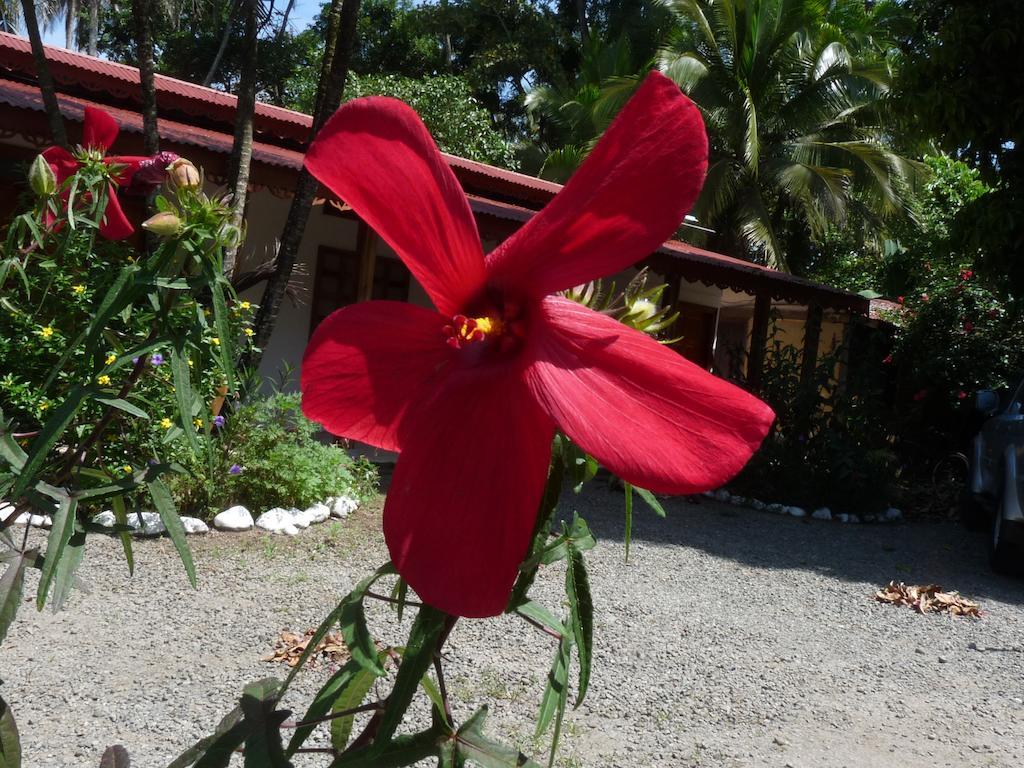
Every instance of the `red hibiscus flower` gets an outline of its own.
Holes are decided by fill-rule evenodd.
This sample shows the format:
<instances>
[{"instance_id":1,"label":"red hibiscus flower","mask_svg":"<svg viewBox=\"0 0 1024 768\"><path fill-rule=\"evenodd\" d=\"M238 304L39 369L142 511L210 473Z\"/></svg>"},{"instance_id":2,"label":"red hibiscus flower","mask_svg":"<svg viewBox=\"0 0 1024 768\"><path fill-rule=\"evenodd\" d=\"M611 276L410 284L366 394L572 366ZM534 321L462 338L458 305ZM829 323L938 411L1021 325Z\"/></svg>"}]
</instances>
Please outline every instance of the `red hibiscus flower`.
<instances>
[{"instance_id":1,"label":"red hibiscus flower","mask_svg":"<svg viewBox=\"0 0 1024 768\"><path fill-rule=\"evenodd\" d=\"M563 190L517 232L485 257L467 198L415 111L397 100L375 97L351 101L333 116L310 147L305 166L389 243L432 299L436 310L399 302L373 301L339 309L316 328L301 366L304 413L333 433L400 453L386 502L383 529L395 567L425 602L455 615L485 617L502 612L528 546L550 459L553 434L558 428L623 480L660 493L690 494L718 486L738 472L761 442L775 417L769 407L748 393L712 375L647 336L560 296L556 292L628 268L657 249L675 230L698 195L706 171L707 141L699 111L667 77L651 74Z\"/></svg>"},{"instance_id":2,"label":"red hibiscus flower","mask_svg":"<svg viewBox=\"0 0 1024 768\"><path fill-rule=\"evenodd\" d=\"M103 110L86 106L85 111L83 129L82 145L86 150L97 151L104 155L117 138L119 127L115 119ZM133 234L134 228L127 219L116 196L115 185L111 184L108 191L108 199L99 231L103 237L113 240L123 239ZM79 170L80 162L69 152L60 146L53 146L46 149L42 154L55 173L59 185ZM149 158L134 156L104 156L104 164L117 166L117 172L112 181L122 187L130 183L135 171ZM47 223L52 226L56 223L51 214Z\"/></svg>"}]
</instances>

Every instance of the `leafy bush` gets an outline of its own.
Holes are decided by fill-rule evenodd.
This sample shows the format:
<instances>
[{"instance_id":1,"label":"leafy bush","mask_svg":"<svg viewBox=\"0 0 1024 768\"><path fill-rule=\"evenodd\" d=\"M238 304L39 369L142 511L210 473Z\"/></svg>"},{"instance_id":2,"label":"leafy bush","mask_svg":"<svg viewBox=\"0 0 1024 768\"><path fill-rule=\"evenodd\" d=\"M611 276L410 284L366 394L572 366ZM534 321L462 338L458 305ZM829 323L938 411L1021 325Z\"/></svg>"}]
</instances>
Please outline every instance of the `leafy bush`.
<instances>
[{"instance_id":1,"label":"leafy bush","mask_svg":"<svg viewBox=\"0 0 1024 768\"><path fill-rule=\"evenodd\" d=\"M842 350L836 350L819 358L812 377L801 382L801 349L776 341L766 354L761 397L775 409L778 418L760 450L732 484L740 493L769 501L808 507L828 506L835 512L878 514L890 504L899 468L888 431L889 412L885 399L885 377L878 364L847 365L842 379L838 375ZM885 338L868 338L867 359L872 356L874 348L885 344Z\"/></svg>"},{"instance_id":2,"label":"leafy bush","mask_svg":"<svg viewBox=\"0 0 1024 768\"><path fill-rule=\"evenodd\" d=\"M299 394L280 394L257 399L238 408L224 423L223 428L211 432L201 453L183 456L188 473L175 478L173 489L184 505L200 516L213 514L233 504L243 504L255 512L278 506L303 508L332 496L347 495L363 500L377 492L377 474L373 465L363 459L353 460L338 445L322 443L317 438L319 427L302 414Z\"/></svg>"}]
</instances>

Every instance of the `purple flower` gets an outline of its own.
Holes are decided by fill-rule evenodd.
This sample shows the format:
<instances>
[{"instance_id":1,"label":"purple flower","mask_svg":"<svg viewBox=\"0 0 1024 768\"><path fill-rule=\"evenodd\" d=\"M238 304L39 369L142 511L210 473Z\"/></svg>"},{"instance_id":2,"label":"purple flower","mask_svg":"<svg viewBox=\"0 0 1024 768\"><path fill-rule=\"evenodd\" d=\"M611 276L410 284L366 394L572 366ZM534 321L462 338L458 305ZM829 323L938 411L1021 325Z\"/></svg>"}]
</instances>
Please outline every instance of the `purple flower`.
<instances>
[{"instance_id":1,"label":"purple flower","mask_svg":"<svg viewBox=\"0 0 1024 768\"><path fill-rule=\"evenodd\" d=\"M164 363L164 358L162 354L158 353L154 353L150 358L150 361L153 366L158 366Z\"/></svg>"},{"instance_id":2,"label":"purple flower","mask_svg":"<svg viewBox=\"0 0 1024 768\"><path fill-rule=\"evenodd\" d=\"M225 418L221 415L216 415L213 420L213 425L218 428L224 427L225 422Z\"/></svg>"},{"instance_id":3,"label":"purple flower","mask_svg":"<svg viewBox=\"0 0 1024 768\"><path fill-rule=\"evenodd\" d=\"M139 360L139 357L133 357L132 360L133 365L137 365Z\"/></svg>"},{"instance_id":4,"label":"purple flower","mask_svg":"<svg viewBox=\"0 0 1024 768\"><path fill-rule=\"evenodd\" d=\"M232 475L238 475L242 473L244 469L240 465L236 464L232 464L228 471Z\"/></svg>"}]
</instances>

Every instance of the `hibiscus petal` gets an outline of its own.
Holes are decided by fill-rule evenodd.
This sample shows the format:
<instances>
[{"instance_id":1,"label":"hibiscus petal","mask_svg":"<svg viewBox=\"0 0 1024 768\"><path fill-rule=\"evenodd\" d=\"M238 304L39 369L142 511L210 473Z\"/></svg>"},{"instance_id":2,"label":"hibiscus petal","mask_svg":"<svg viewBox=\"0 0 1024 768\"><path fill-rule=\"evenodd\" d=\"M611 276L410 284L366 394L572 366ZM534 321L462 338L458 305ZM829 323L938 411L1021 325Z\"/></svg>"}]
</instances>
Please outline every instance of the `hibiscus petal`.
<instances>
[{"instance_id":1,"label":"hibiscus petal","mask_svg":"<svg viewBox=\"0 0 1024 768\"><path fill-rule=\"evenodd\" d=\"M79 163L71 153L59 146L51 146L42 152L43 157L53 170L59 184L61 184L78 170Z\"/></svg>"},{"instance_id":2,"label":"hibiscus petal","mask_svg":"<svg viewBox=\"0 0 1024 768\"><path fill-rule=\"evenodd\" d=\"M125 215L117 196L115 187L111 184L108 188L108 200L100 226L99 233L105 238L111 240L120 240L131 236L135 231L133 226Z\"/></svg>"},{"instance_id":3,"label":"hibiscus petal","mask_svg":"<svg viewBox=\"0 0 1024 768\"><path fill-rule=\"evenodd\" d=\"M307 416L334 434L366 443L388 450L400 450L399 427L409 406L429 393L433 384L449 367L455 351L444 343L444 318L434 311L400 302L373 301L349 306L334 312L319 325L307 345L301 371L302 407Z\"/></svg>"},{"instance_id":4,"label":"hibiscus petal","mask_svg":"<svg viewBox=\"0 0 1024 768\"><path fill-rule=\"evenodd\" d=\"M433 301L440 312L449 316L462 311L484 284L484 269L481 242L465 195L416 112L398 100L379 96L354 100L337 111L320 132L306 154L305 165L315 177L346 203L396 251Z\"/></svg>"},{"instance_id":5,"label":"hibiscus petal","mask_svg":"<svg viewBox=\"0 0 1024 768\"><path fill-rule=\"evenodd\" d=\"M110 148L118 136L119 130L119 125L109 113L95 107L87 106L85 110L82 139L82 146L105 151Z\"/></svg>"},{"instance_id":6,"label":"hibiscus petal","mask_svg":"<svg viewBox=\"0 0 1024 768\"><path fill-rule=\"evenodd\" d=\"M774 418L773 410L754 396L713 375L645 335L578 304L557 296L544 299L531 344L532 363L527 376L536 398L566 434L617 476L642 488L664 493L685 494L716 488L736 474L762 442Z\"/></svg>"},{"instance_id":7,"label":"hibiscus petal","mask_svg":"<svg viewBox=\"0 0 1024 768\"><path fill-rule=\"evenodd\" d=\"M698 108L669 79L656 72L650 74L604 134L593 151L556 197L538 214L488 256L487 263L492 283L514 293L540 296L619 272L651 254L674 233L695 201L703 183L707 165L707 138Z\"/></svg>"},{"instance_id":8,"label":"hibiscus petal","mask_svg":"<svg viewBox=\"0 0 1024 768\"><path fill-rule=\"evenodd\" d=\"M436 398L417 409L410 423L388 493L384 514L384 530L391 557L399 573L427 604L456 616L479 617L495 616L505 609L521 563L527 553L549 465L553 425L533 399L521 378L521 370L463 369L450 376Z\"/></svg>"}]
</instances>

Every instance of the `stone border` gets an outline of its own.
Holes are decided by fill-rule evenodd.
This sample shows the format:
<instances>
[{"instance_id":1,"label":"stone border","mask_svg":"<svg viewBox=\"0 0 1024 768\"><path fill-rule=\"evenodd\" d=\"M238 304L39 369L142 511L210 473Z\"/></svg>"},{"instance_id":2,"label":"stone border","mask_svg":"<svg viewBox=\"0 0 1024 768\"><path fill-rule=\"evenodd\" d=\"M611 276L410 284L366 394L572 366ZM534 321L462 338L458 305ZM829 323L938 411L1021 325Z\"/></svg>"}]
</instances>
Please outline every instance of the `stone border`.
<instances>
[{"instance_id":1,"label":"stone border","mask_svg":"<svg viewBox=\"0 0 1024 768\"><path fill-rule=\"evenodd\" d=\"M702 496L721 502L756 510L791 516L797 518L808 518L808 512L801 507L774 503L766 503L757 499L752 499L732 493L723 488L712 491L704 492ZM834 513L827 507L820 507L809 514L810 519L826 521L835 521L847 524L872 523L886 523L897 522L903 519L903 514L900 509L892 507L876 515L860 515L849 513Z\"/></svg>"}]
</instances>

